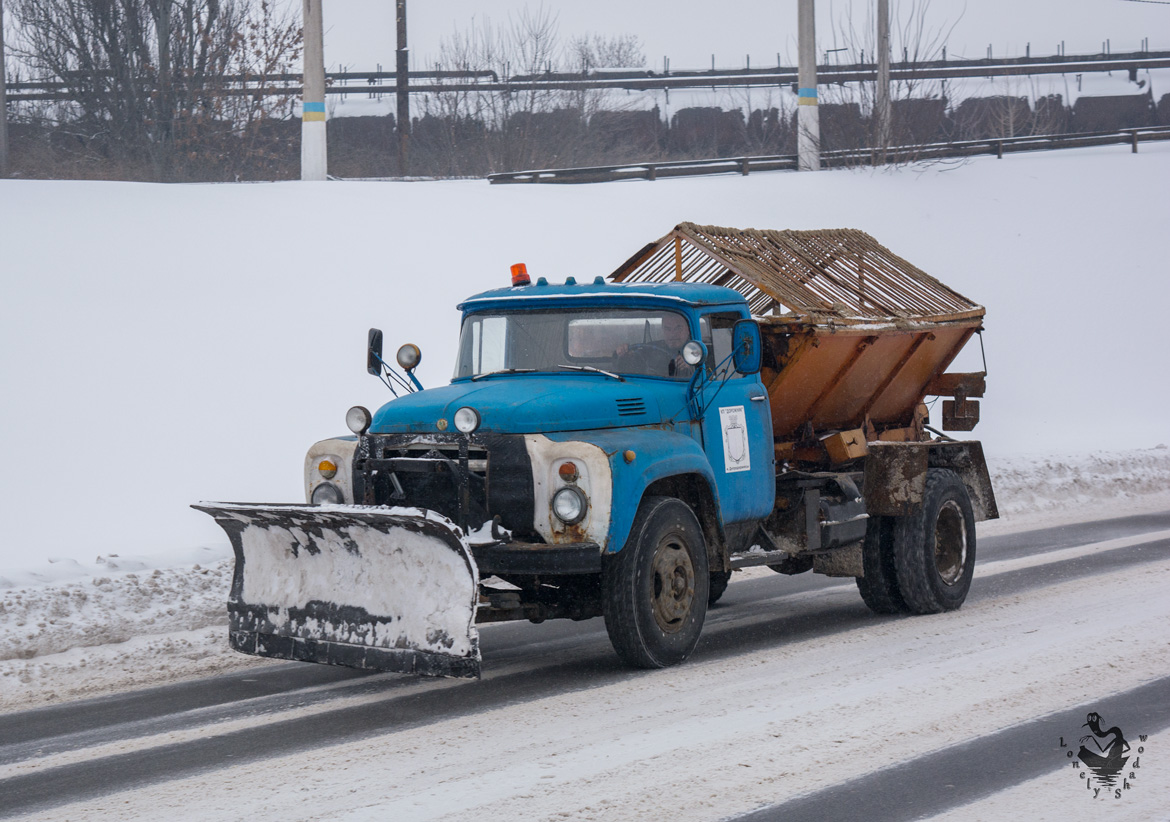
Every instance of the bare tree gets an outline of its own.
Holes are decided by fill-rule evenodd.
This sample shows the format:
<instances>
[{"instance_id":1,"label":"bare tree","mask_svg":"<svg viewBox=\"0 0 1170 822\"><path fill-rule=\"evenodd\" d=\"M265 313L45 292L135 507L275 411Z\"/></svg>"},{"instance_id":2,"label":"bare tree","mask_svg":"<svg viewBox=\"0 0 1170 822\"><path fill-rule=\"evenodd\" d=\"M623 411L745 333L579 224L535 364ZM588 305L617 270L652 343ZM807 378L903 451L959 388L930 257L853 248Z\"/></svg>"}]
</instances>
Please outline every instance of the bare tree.
<instances>
[{"instance_id":1,"label":"bare tree","mask_svg":"<svg viewBox=\"0 0 1170 822\"><path fill-rule=\"evenodd\" d=\"M898 78L892 82L889 91L892 115L887 140L896 149L890 158L895 162L912 162L918 158L914 147L946 139L947 90L944 82L922 76L915 70L920 64L944 58L947 41L958 19L936 24L932 17L930 0L908 0L893 3L889 29L890 61L900 69ZM822 107L822 136L828 149L877 148L875 156L882 154L883 137L875 111L878 97L876 84L856 83L826 90ZM867 3L859 25L851 3L831 31L833 51L841 61L856 64L875 64L877 60L877 22L872 5Z\"/></svg>"},{"instance_id":2,"label":"bare tree","mask_svg":"<svg viewBox=\"0 0 1170 822\"><path fill-rule=\"evenodd\" d=\"M254 9L251 0L9 0L21 31L20 55L28 67L42 76L67 82L69 100L55 113L109 157L149 162L156 178L169 179L180 163L201 152L223 157L222 147L198 147L229 134L244 135L255 122L281 109L280 102L242 93L245 85L261 86L267 76L292 68L300 49L300 29L293 18L274 14L267 0Z\"/></svg>"},{"instance_id":3,"label":"bare tree","mask_svg":"<svg viewBox=\"0 0 1170 822\"><path fill-rule=\"evenodd\" d=\"M429 95L422 103L423 116L416 124L416 144L426 152L434 169L440 156L446 156L446 173L477 173L583 162L594 157L599 145L591 136L589 121L597 111L628 108L604 90L562 91L529 88L500 92L452 91ZM534 11L526 9L497 30L487 21L443 40L435 70L492 71L500 80L520 81L557 74L581 74L607 68L637 68L646 65L638 38L630 35L611 37L584 35L562 43L555 16L542 7Z\"/></svg>"}]
</instances>

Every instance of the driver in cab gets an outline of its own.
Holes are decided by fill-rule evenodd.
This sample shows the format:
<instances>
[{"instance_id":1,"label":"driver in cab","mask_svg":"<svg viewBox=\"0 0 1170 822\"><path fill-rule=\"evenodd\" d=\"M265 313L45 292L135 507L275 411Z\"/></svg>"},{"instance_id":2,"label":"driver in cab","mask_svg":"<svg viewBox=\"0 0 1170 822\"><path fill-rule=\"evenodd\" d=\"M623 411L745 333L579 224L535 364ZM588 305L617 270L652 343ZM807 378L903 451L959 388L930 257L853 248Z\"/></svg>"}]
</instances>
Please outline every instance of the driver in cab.
<instances>
[{"instance_id":1,"label":"driver in cab","mask_svg":"<svg viewBox=\"0 0 1170 822\"><path fill-rule=\"evenodd\" d=\"M694 367L684 361L681 348L691 339L689 326L682 314L666 313L662 319L663 340L650 342L643 350L653 351L654 358L649 360L646 373L671 377L691 377L694 373ZM630 352L630 345L623 343L615 351L614 356L619 368L622 366L621 360Z\"/></svg>"}]
</instances>

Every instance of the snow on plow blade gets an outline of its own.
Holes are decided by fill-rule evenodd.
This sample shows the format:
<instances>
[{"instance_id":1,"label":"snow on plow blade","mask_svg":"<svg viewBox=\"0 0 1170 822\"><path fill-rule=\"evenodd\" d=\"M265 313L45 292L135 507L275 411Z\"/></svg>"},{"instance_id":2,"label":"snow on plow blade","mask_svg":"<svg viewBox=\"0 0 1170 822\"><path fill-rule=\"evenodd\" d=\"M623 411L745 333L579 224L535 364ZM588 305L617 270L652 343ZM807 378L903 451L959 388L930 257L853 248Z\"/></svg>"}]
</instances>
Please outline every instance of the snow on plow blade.
<instances>
[{"instance_id":1,"label":"snow on plow blade","mask_svg":"<svg viewBox=\"0 0 1170 822\"><path fill-rule=\"evenodd\" d=\"M261 656L433 676L478 677L481 671L478 633L474 623L478 593L478 572L469 547L456 526L441 515L418 509L331 505L278 505L203 503L191 507L210 514L230 537L236 560L229 602L230 644L238 651Z\"/></svg>"}]
</instances>

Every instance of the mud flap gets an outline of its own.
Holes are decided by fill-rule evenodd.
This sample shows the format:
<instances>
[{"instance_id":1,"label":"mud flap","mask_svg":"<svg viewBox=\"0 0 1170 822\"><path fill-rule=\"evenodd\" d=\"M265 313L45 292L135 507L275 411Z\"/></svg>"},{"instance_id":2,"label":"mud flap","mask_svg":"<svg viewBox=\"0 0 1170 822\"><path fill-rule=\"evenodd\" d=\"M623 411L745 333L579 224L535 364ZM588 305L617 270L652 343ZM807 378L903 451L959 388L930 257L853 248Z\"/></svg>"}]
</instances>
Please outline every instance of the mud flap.
<instances>
[{"instance_id":1,"label":"mud flap","mask_svg":"<svg viewBox=\"0 0 1170 822\"><path fill-rule=\"evenodd\" d=\"M210 514L230 537L236 562L228 605L231 646L241 652L261 656L422 675L473 678L480 676L479 638L475 623L479 575L469 547L458 528L442 515L419 509L334 505L278 505L203 503L191 507Z\"/></svg>"}]
</instances>

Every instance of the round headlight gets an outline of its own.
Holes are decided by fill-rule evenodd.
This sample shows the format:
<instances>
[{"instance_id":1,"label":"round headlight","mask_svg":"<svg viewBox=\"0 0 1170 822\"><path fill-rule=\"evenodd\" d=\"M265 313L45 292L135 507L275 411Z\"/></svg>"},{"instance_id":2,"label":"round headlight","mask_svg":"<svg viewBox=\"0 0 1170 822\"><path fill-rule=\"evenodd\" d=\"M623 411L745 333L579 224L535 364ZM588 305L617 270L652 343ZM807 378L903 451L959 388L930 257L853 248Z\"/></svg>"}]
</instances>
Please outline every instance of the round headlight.
<instances>
[{"instance_id":1,"label":"round headlight","mask_svg":"<svg viewBox=\"0 0 1170 822\"><path fill-rule=\"evenodd\" d=\"M465 434L469 434L475 431L480 425L480 417L477 411L470 407L462 407L455 412L453 420L456 429L460 432Z\"/></svg>"},{"instance_id":2,"label":"round headlight","mask_svg":"<svg viewBox=\"0 0 1170 822\"><path fill-rule=\"evenodd\" d=\"M343 500L342 492L337 486L331 483L326 482L320 484L312 491L311 498L311 503L315 505L330 504L341 504Z\"/></svg>"},{"instance_id":3,"label":"round headlight","mask_svg":"<svg viewBox=\"0 0 1170 822\"><path fill-rule=\"evenodd\" d=\"M686 343L682 349L682 355L683 359L688 365L695 366L699 364L703 358L703 347L700 342L693 340Z\"/></svg>"},{"instance_id":4,"label":"round headlight","mask_svg":"<svg viewBox=\"0 0 1170 822\"><path fill-rule=\"evenodd\" d=\"M556 492L552 500L552 509L557 518L566 524L575 524L583 519L587 508L587 504L583 494L576 487L565 487Z\"/></svg>"},{"instance_id":5,"label":"round headlight","mask_svg":"<svg viewBox=\"0 0 1170 822\"><path fill-rule=\"evenodd\" d=\"M372 421L372 418L369 410L361 406L356 406L349 409L346 415L346 422L347 426L354 434L361 435L367 431Z\"/></svg>"},{"instance_id":6,"label":"round headlight","mask_svg":"<svg viewBox=\"0 0 1170 822\"><path fill-rule=\"evenodd\" d=\"M409 372L416 367L421 360L421 351L416 345L407 343L399 348L396 357L399 366Z\"/></svg>"}]
</instances>

